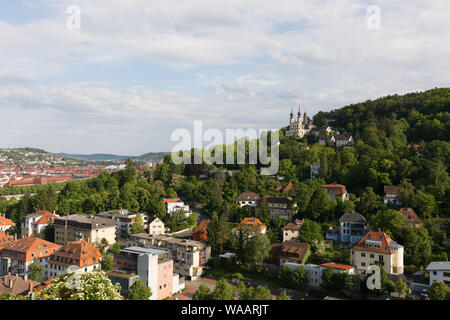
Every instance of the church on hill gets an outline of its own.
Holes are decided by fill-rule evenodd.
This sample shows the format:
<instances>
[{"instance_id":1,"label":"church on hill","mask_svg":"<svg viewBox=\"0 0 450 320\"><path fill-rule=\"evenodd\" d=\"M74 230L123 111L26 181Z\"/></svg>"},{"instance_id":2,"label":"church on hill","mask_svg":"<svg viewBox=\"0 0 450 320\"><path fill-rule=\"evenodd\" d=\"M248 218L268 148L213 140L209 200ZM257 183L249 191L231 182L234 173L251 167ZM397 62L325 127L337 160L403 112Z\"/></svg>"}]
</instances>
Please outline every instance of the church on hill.
<instances>
[{"instance_id":1,"label":"church on hill","mask_svg":"<svg viewBox=\"0 0 450 320\"><path fill-rule=\"evenodd\" d=\"M293 111L293 107L291 110L289 124L286 131L286 137L293 136L297 136L300 138L302 138L311 131L316 126L312 124L312 123L311 119L307 117L306 108L302 117L300 106L297 115L297 120L295 120Z\"/></svg>"}]
</instances>

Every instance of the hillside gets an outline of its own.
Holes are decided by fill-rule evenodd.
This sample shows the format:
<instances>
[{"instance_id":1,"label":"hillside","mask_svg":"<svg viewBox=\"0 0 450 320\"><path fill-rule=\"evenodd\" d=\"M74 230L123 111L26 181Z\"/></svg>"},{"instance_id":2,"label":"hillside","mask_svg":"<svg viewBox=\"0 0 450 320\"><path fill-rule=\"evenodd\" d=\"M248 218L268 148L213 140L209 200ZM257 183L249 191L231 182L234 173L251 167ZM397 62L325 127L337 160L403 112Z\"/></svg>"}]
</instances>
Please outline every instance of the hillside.
<instances>
[{"instance_id":1,"label":"hillside","mask_svg":"<svg viewBox=\"0 0 450 320\"><path fill-rule=\"evenodd\" d=\"M166 153L160 152L158 153L148 153L138 156L114 155L116 154L73 154L59 153L59 155L87 161L114 161L121 162L129 158L135 160L162 160Z\"/></svg>"},{"instance_id":2,"label":"hillside","mask_svg":"<svg viewBox=\"0 0 450 320\"><path fill-rule=\"evenodd\" d=\"M41 149L31 148L7 148L5 149L0 149L0 165L7 166L26 166L47 165L62 166L78 164L82 164L84 162L77 159L71 157L54 154Z\"/></svg>"}]
</instances>

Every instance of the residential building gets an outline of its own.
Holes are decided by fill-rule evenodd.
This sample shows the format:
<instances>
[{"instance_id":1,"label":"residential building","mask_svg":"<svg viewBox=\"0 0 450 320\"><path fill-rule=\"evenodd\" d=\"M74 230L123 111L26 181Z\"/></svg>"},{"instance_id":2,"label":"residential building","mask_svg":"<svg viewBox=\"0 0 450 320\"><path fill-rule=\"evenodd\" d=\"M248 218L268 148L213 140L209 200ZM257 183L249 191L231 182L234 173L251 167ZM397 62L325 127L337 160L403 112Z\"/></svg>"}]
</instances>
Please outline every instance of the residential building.
<instances>
[{"instance_id":1,"label":"residential building","mask_svg":"<svg viewBox=\"0 0 450 320\"><path fill-rule=\"evenodd\" d=\"M212 221L210 220L202 220L193 234L193 240L196 241L207 242L207 230L208 224Z\"/></svg>"},{"instance_id":2,"label":"residential building","mask_svg":"<svg viewBox=\"0 0 450 320\"><path fill-rule=\"evenodd\" d=\"M260 196L253 192L246 192L242 193L237 197L236 202L241 208L247 205L254 207L257 207L259 204L261 199Z\"/></svg>"},{"instance_id":3,"label":"residential building","mask_svg":"<svg viewBox=\"0 0 450 320\"><path fill-rule=\"evenodd\" d=\"M324 136L320 136L318 140L319 140L319 144L323 145L324 146L335 144L335 136L333 135L322 135Z\"/></svg>"},{"instance_id":4,"label":"residential building","mask_svg":"<svg viewBox=\"0 0 450 320\"><path fill-rule=\"evenodd\" d=\"M148 225L148 231L150 235L160 235L165 233L165 226L164 222L160 219L157 217L155 216L149 220Z\"/></svg>"},{"instance_id":5,"label":"residential building","mask_svg":"<svg viewBox=\"0 0 450 320\"><path fill-rule=\"evenodd\" d=\"M294 215L295 211L296 204L292 202L292 197L280 196L266 196L265 198L267 202L268 210L272 219L276 218L280 218L286 220L291 220L293 215Z\"/></svg>"},{"instance_id":6,"label":"residential building","mask_svg":"<svg viewBox=\"0 0 450 320\"><path fill-rule=\"evenodd\" d=\"M312 179L316 179L320 174L320 162L313 162L310 166L310 178Z\"/></svg>"},{"instance_id":7,"label":"residential building","mask_svg":"<svg viewBox=\"0 0 450 320\"><path fill-rule=\"evenodd\" d=\"M169 297L174 293L180 290L180 284L179 275L174 273L174 261L172 260L170 250L164 249L147 248L132 246L121 250L120 254L115 256L114 261L114 268L122 274L121 278L124 278L123 273L133 275L137 275L141 281L151 289L152 294L149 300L161 300ZM119 278L119 274L113 275L109 279Z\"/></svg>"},{"instance_id":8,"label":"residential building","mask_svg":"<svg viewBox=\"0 0 450 320\"><path fill-rule=\"evenodd\" d=\"M337 196L342 196L342 201L349 200L349 195L348 195L346 187L343 185L335 183L334 183L326 185L322 185L321 187L326 190L327 193L331 200L335 200Z\"/></svg>"},{"instance_id":9,"label":"residential building","mask_svg":"<svg viewBox=\"0 0 450 320\"><path fill-rule=\"evenodd\" d=\"M330 135L333 130L330 126L322 126L314 128L313 132L316 137L318 137L319 136L321 132L327 134L325 135Z\"/></svg>"},{"instance_id":10,"label":"residential building","mask_svg":"<svg viewBox=\"0 0 450 320\"><path fill-rule=\"evenodd\" d=\"M448 286L450 286L450 262L448 261L442 261L438 262L430 262L426 269L427 272L429 272L429 284L432 285L434 281L440 282L444 282Z\"/></svg>"},{"instance_id":11,"label":"residential building","mask_svg":"<svg viewBox=\"0 0 450 320\"><path fill-rule=\"evenodd\" d=\"M104 237L108 242L109 246L112 246L116 241L116 222L111 219L94 216L89 216L76 214L58 218L54 221L55 233L55 244L64 245L70 242L81 240L85 240L93 243L100 242Z\"/></svg>"},{"instance_id":12,"label":"residential building","mask_svg":"<svg viewBox=\"0 0 450 320\"><path fill-rule=\"evenodd\" d=\"M16 296L18 295L27 296L33 295L34 288L41 283L35 281L29 280L26 276L22 278L18 275L13 275L9 274L4 276L0 277L0 295L7 293L12 294Z\"/></svg>"},{"instance_id":13,"label":"residential building","mask_svg":"<svg viewBox=\"0 0 450 320\"><path fill-rule=\"evenodd\" d=\"M231 232L237 236L242 232L247 238L250 238L254 236L258 232L265 234L266 232L267 227L264 225L262 223L259 219L254 217L249 217L251 218L244 218L238 226L232 230L233 231Z\"/></svg>"},{"instance_id":14,"label":"residential building","mask_svg":"<svg viewBox=\"0 0 450 320\"><path fill-rule=\"evenodd\" d=\"M54 253L50 257L47 262L48 266L48 274L49 278L52 278L67 271L86 272L90 272L97 269L101 269L101 260L102 256L99 250L90 243L84 240L78 240L80 241L69 242L65 246L61 247Z\"/></svg>"},{"instance_id":15,"label":"residential building","mask_svg":"<svg viewBox=\"0 0 450 320\"><path fill-rule=\"evenodd\" d=\"M211 247L202 242L175 238L161 235L135 234L137 235L131 235L131 241L136 245L149 248L153 248L167 250L171 253L171 257L173 261L174 268L174 272L179 274L189 280L194 280L201 276L204 273L206 265L211 256Z\"/></svg>"},{"instance_id":16,"label":"residential building","mask_svg":"<svg viewBox=\"0 0 450 320\"><path fill-rule=\"evenodd\" d=\"M53 213L49 212L45 210L39 210L34 213L27 215L24 220L21 224L21 237L29 237L37 235L41 233L51 224L56 220L59 216Z\"/></svg>"},{"instance_id":17,"label":"residential building","mask_svg":"<svg viewBox=\"0 0 450 320\"><path fill-rule=\"evenodd\" d=\"M15 223L11 220L5 217L0 215L0 231L5 231L9 229L10 228L15 226Z\"/></svg>"},{"instance_id":18,"label":"residential building","mask_svg":"<svg viewBox=\"0 0 450 320\"><path fill-rule=\"evenodd\" d=\"M277 186L275 190L276 191L281 193L288 192L293 192L295 189L294 185L291 183L293 182L289 182L286 186L282 187L284 186Z\"/></svg>"},{"instance_id":19,"label":"residential building","mask_svg":"<svg viewBox=\"0 0 450 320\"><path fill-rule=\"evenodd\" d=\"M343 135L338 135L335 137L335 141L336 147L343 147L347 145L352 142L353 142L353 138L351 134L341 134Z\"/></svg>"},{"instance_id":20,"label":"residential building","mask_svg":"<svg viewBox=\"0 0 450 320\"><path fill-rule=\"evenodd\" d=\"M327 240L333 240L341 242L349 243L354 244L360 241L367 232L366 225L366 219L358 212L353 211L351 212L347 212L342 215L339 220L340 226L336 229L332 229L327 232L326 237ZM335 231L338 230L338 232Z\"/></svg>"},{"instance_id":21,"label":"residential building","mask_svg":"<svg viewBox=\"0 0 450 320\"><path fill-rule=\"evenodd\" d=\"M301 112L300 107L299 105L299 109L297 115L297 120L294 119L294 115L293 110L292 108L291 111L289 120L289 124L287 128L285 136L287 137L292 136L296 136L300 138L302 138L307 134L313 129L315 128L315 125L313 125L311 119L307 116L306 109L302 116Z\"/></svg>"},{"instance_id":22,"label":"residential building","mask_svg":"<svg viewBox=\"0 0 450 320\"><path fill-rule=\"evenodd\" d=\"M400 198L400 194L401 188L400 186L384 186L384 201L383 199L384 204L402 205L400 204L402 204L399 198Z\"/></svg>"},{"instance_id":23,"label":"residential building","mask_svg":"<svg viewBox=\"0 0 450 320\"><path fill-rule=\"evenodd\" d=\"M328 267L332 268L333 273L337 274L342 273L351 274L355 274L356 270L355 266L330 262L324 263L320 265L312 264L305 264L304 267L307 273L308 285L314 287L319 287L322 283L322 277L323 273ZM287 265L292 269L290 270L294 270L298 265L290 263Z\"/></svg>"},{"instance_id":24,"label":"residential building","mask_svg":"<svg viewBox=\"0 0 450 320\"><path fill-rule=\"evenodd\" d=\"M48 270L48 260L52 254L56 252L61 247L54 243L38 238L24 237L24 238L14 241L4 246L0 254L0 275L4 275L10 273L14 274L27 275L29 276L29 265L32 264L35 259L39 260L41 266L45 267L44 279L48 279L49 275Z\"/></svg>"},{"instance_id":25,"label":"residential building","mask_svg":"<svg viewBox=\"0 0 450 320\"><path fill-rule=\"evenodd\" d=\"M190 210L189 206L185 204L183 204L185 203L179 199L181 198L164 198L163 201L165 205L166 209L166 213L171 217L172 217L173 213L182 211L184 212L186 216L190 216L192 212Z\"/></svg>"},{"instance_id":26,"label":"residential building","mask_svg":"<svg viewBox=\"0 0 450 320\"><path fill-rule=\"evenodd\" d=\"M95 216L103 218L112 219L116 224L116 229L115 233L117 237L123 237L131 234L131 228L135 221L137 214L130 213L125 209L121 209L119 210L115 210L106 212L99 213ZM141 213L144 229L147 230L148 226L148 218L145 213Z\"/></svg>"},{"instance_id":27,"label":"residential building","mask_svg":"<svg viewBox=\"0 0 450 320\"><path fill-rule=\"evenodd\" d=\"M295 240L297 239L299 235L299 231L304 222L304 220L300 220L296 219L295 222L290 222L282 229L283 235L283 243L287 241Z\"/></svg>"},{"instance_id":28,"label":"residential building","mask_svg":"<svg viewBox=\"0 0 450 320\"><path fill-rule=\"evenodd\" d=\"M358 273L364 275L370 265L381 265L388 274L403 274L403 263L404 247L394 241L384 232L371 230L356 244L350 250L350 258L351 264L356 266Z\"/></svg>"},{"instance_id":29,"label":"residential building","mask_svg":"<svg viewBox=\"0 0 450 320\"><path fill-rule=\"evenodd\" d=\"M416 213L413 208L407 207L409 208L401 208L399 211L405 219L406 220L406 224L411 227L417 227L417 228L422 226L422 222L421 220Z\"/></svg>"},{"instance_id":30,"label":"residential building","mask_svg":"<svg viewBox=\"0 0 450 320\"><path fill-rule=\"evenodd\" d=\"M301 264L305 264L311 252L310 246L309 244L295 241L287 241L280 244L274 244L270 252L271 257L273 263L281 266L282 268L286 262Z\"/></svg>"}]
</instances>

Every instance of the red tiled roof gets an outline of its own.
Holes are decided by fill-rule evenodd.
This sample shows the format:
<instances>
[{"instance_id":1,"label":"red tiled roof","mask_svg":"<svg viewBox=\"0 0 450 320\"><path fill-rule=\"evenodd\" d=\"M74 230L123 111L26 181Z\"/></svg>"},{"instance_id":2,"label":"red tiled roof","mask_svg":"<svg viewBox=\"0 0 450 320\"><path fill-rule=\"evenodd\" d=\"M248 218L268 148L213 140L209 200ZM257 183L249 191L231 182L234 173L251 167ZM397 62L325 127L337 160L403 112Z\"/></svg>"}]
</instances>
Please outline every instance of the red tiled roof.
<instances>
[{"instance_id":1,"label":"red tiled roof","mask_svg":"<svg viewBox=\"0 0 450 320\"><path fill-rule=\"evenodd\" d=\"M392 194L399 195L401 188L400 186L384 186L384 194Z\"/></svg>"},{"instance_id":2,"label":"red tiled roof","mask_svg":"<svg viewBox=\"0 0 450 320\"><path fill-rule=\"evenodd\" d=\"M59 217L45 210L40 210L35 213L42 216L40 217L39 220L34 223L36 224L48 224L52 222Z\"/></svg>"},{"instance_id":3,"label":"red tiled roof","mask_svg":"<svg viewBox=\"0 0 450 320\"><path fill-rule=\"evenodd\" d=\"M51 255L49 262L62 265L76 265L79 267L84 267L89 266L100 263L101 254L99 250L94 246L88 242L84 240L80 240L78 241L70 242L64 246L59 248L56 252Z\"/></svg>"},{"instance_id":4,"label":"red tiled roof","mask_svg":"<svg viewBox=\"0 0 450 320\"><path fill-rule=\"evenodd\" d=\"M167 199L163 199L164 204L165 203L174 202L181 202L180 198L165 198Z\"/></svg>"},{"instance_id":5,"label":"red tiled roof","mask_svg":"<svg viewBox=\"0 0 450 320\"><path fill-rule=\"evenodd\" d=\"M413 208L402 208L398 211L409 221L413 221L415 223L421 223L421 220L417 215Z\"/></svg>"},{"instance_id":6,"label":"red tiled roof","mask_svg":"<svg viewBox=\"0 0 450 320\"><path fill-rule=\"evenodd\" d=\"M257 194L253 192L243 192L245 193L241 193L237 198L236 201L256 201L260 200L260 196Z\"/></svg>"},{"instance_id":7,"label":"red tiled roof","mask_svg":"<svg viewBox=\"0 0 450 320\"><path fill-rule=\"evenodd\" d=\"M354 269L355 267L356 266L341 264L332 262L328 262L320 265L320 266L327 267L329 266L335 269L348 270Z\"/></svg>"},{"instance_id":8,"label":"red tiled roof","mask_svg":"<svg viewBox=\"0 0 450 320\"><path fill-rule=\"evenodd\" d=\"M0 216L0 226L12 226L16 224L11 220L2 216Z\"/></svg>"},{"instance_id":9,"label":"red tiled roof","mask_svg":"<svg viewBox=\"0 0 450 320\"><path fill-rule=\"evenodd\" d=\"M31 261L35 258L42 258L47 257L54 253L54 251L61 247L60 246L51 242L38 238L28 237L24 237L24 238L14 241L6 245L2 250L1 255L5 257L10 257L20 261ZM23 255L20 259L16 254L21 252ZM9 254L14 252L14 255Z\"/></svg>"},{"instance_id":10,"label":"red tiled roof","mask_svg":"<svg viewBox=\"0 0 450 320\"><path fill-rule=\"evenodd\" d=\"M364 251L368 251L381 253L392 254L392 251L390 247L390 242L391 244L392 240L385 232L379 231L375 231L371 230L352 248L355 250ZM381 241L381 243L380 248L368 247L365 246L366 240Z\"/></svg>"},{"instance_id":11,"label":"red tiled roof","mask_svg":"<svg viewBox=\"0 0 450 320\"><path fill-rule=\"evenodd\" d=\"M343 185L335 183L331 183L333 184L323 185L321 185L321 187L326 189L327 193L329 193L331 189L335 189L336 190L336 194L343 194L347 193L346 187Z\"/></svg>"},{"instance_id":12,"label":"red tiled roof","mask_svg":"<svg viewBox=\"0 0 450 320\"><path fill-rule=\"evenodd\" d=\"M262 223L258 218L250 217L252 218L244 218L241 222L236 228L236 229L241 230L252 230L250 229L256 230L259 228L260 231L262 231L266 229L267 227L264 225Z\"/></svg>"}]
</instances>

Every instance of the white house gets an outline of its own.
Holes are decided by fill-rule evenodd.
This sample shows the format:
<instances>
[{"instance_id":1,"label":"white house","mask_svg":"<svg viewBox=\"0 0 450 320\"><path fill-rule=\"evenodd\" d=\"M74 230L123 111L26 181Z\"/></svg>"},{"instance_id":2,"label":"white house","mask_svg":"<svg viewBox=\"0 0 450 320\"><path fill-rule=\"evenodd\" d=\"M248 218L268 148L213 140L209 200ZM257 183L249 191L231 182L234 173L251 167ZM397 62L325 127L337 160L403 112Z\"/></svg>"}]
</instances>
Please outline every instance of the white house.
<instances>
[{"instance_id":1,"label":"white house","mask_svg":"<svg viewBox=\"0 0 450 320\"><path fill-rule=\"evenodd\" d=\"M247 205L254 207L258 206L258 205L261 200L260 196L257 194L253 192L242 192L236 199L236 203L241 207L243 207Z\"/></svg>"},{"instance_id":2,"label":"white house","mask_svg":"<svg viewBox=\"0 0 450 320\"><path fill-rule=\"evenodd\" d=\"M450 283L450 262L448 261L442 261L440 262L430 262L430 263L425 270L429 272L429 281L430 286L433 282L433 281L442 282L446 283L449 287Z\"/></svg>"},{"instance_id":3,"label":"white house","mask_svg":"<svg viewBox=\"0 0 450 320\"><path fill-rule=\"evenodd\" d=\"M172 217L173 213L178 211L184 211L184 212L186 216L190 216L192 213L190 210L189 205L187 205L182 201L178 198L164 198L163 201L165 205L166 209L166 213L171 217Z\"/></svg>"}]
</instances>

